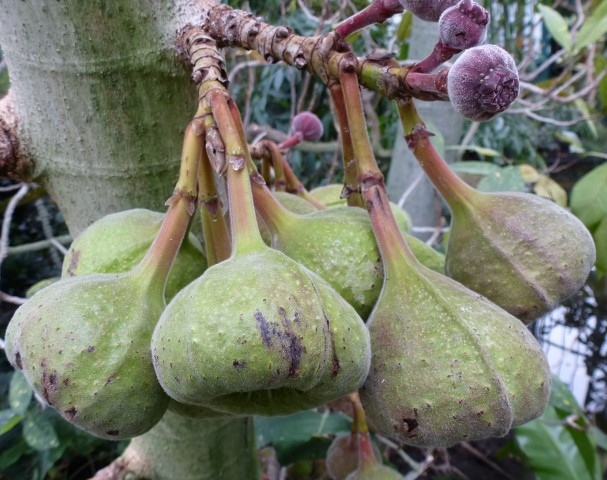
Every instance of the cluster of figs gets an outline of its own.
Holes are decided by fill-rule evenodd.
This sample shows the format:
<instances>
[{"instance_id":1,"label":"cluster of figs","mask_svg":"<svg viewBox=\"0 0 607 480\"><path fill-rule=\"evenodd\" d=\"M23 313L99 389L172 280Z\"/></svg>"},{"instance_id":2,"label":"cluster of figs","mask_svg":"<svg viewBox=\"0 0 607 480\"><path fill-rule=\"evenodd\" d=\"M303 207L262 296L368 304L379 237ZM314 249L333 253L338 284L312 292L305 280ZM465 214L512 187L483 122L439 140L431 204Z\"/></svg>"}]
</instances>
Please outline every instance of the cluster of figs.
<instances>
[{"instance_id":1,"label":"cluster of figs","mask_svg":"<svg viewBox=\"0 0 607 480\"><path fill-rule=\"evenodd\" d=\"M167 214L137 209L106 215L76 237L65 258L62 279L39 291L16 312L6 332L6 349L10 363L21 370L36 392L67 420L99 437L116 440L139 436L153 427L167 411L197 419L259 415L285 415L316 407L357 391L372 428L402 443L417 446L450 446L459 442L504 435L513 427L542 415L550 393L551 375L543 352L526 325L581 289L594 263L596 254L592 237L581 222L561 206L528 193L482 193L466 184L436 154L424 159L425 147L416 153L450 209L452 218L446 256L410 235L408 214L387 200L383 187L375 186L364 193L367 209L346 205L340 184L289 193L272 191L256 172L247 148L227 160L227 211L214 210L216 224L229 217L230 237L224 258L205 245L188 229L193 206L186 196L173 196ZM309 114L299 121L298 140L319 137L318 121ZM232 138L239 127L228 122L219 129L228 150L239 151ZM471 17L469 2L464 1L464 14ZM379 478L372 473L352 478ZM364 469L380 468L368 461Z\"/></svg>"}]
</instances>

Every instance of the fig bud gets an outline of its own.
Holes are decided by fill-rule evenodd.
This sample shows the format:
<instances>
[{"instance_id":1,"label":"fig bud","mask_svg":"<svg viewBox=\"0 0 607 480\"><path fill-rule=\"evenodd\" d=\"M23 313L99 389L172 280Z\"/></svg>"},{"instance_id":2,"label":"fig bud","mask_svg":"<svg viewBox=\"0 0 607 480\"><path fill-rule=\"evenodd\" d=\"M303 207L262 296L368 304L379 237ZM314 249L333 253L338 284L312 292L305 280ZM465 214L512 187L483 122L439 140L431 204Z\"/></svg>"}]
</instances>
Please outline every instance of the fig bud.
<instances>
[{"instance_id":1,"label":"fig bud","mask_svg":"<svg viewBox=\"0 0 607 480\"><path fill-rule=\"evenodd\" d=\"M494 45L481 45L464 51L451 68L448 75L448 88L450 100L454 108L466 118L473 121L482 121L490 119L507 109L519 95L519 81L517 69L513 58L503 49Z\"/></svg>"}]
</instances>

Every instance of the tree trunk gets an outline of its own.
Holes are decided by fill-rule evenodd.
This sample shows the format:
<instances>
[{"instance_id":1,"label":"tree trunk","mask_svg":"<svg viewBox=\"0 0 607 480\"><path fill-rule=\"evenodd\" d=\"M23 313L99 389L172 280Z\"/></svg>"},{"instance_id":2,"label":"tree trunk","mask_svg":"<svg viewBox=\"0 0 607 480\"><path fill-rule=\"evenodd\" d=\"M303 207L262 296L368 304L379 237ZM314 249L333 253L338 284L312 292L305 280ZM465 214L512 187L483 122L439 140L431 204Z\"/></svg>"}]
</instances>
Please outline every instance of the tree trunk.
<instances>
[{"instance_id":1,"label":"tree trunk","mask_svg":"<svg viewBox=\"0 0 607 480\"><path fill-rule=\"evenodd\" d=\"M179 62L174 47L175 34L196 12L196 1L146 0L48 0L32 2L1 0L0 5L0 40L11 75L11 89L20 121L18 134L22 150L32 165L33 179L44 187L58 204L73 236L104 214L136 207L162 210L177 178L183 133L197 106L189 68ZM191 420L168 414L152 431L132 441L128 451L138 462L134 475L146 473L153 479L258 479L253 430L249 419Z\"/></svg>"},{"instance_id":2,"label":"tree trunk","mask_svg":"<svg viewBox=\"0 0 607 480\"><path fill-rule=\"evenodd\" d=\"M388 193L392 201L397 202L401 196L409 187L423 172L414 156L408 148L404 138L402 126L399 127L390 166L387 183ZM416 102L416 106L421 117L429 123L429 129L443 136L445 145L453 145L458 143L462 135L463 117L453 110L449 102L436 102ZM413 225L417 227L433 227L438 225L441 212L441 201L434 188L428 178L424 176L404 205L411 217ZM424 59L438 39L438 24L433 22L426 22L415 17L410 47L409 57L413 59ZM447 161L455 159L456 152L444 152ZM414 234L423 239L429 237L430 233Z\"/></svg>"}]
</instances>

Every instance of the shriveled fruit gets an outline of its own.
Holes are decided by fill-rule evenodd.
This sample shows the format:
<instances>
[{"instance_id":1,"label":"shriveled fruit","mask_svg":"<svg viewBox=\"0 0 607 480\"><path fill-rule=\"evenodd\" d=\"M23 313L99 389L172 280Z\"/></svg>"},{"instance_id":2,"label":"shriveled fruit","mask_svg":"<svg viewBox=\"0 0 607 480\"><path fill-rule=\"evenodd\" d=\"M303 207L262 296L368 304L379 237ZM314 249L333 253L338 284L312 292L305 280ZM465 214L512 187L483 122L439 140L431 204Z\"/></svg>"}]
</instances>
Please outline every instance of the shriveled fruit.
<instances>
[{"instance_id":1,"label":"shriveled fruit","mask_svg":"<svg viewBox=\"0 0 607 480\"><path fill-rule=\"evenodd\" d=\"M129 270L139 263L152 243L161 226L164 214L144 209L132 209L104 216L92 224L75 239L64 258L62 277L79 276L97 273L121 273ZM194 235L190 234L185 238L167 281L166 294L168 301L182 288L200 275L207 266L200 244Z\"/></svg>"}]
</instances>

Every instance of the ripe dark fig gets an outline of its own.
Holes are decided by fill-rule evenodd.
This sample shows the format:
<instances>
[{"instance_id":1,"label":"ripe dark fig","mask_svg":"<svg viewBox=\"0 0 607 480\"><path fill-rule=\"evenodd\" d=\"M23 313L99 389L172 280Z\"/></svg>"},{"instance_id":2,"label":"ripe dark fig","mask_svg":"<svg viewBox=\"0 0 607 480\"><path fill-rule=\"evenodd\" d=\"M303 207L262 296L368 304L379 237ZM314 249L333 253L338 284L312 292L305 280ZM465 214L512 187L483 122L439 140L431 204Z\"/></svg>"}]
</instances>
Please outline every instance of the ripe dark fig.
<instances>
[{"instance_id":1,"label":"ripe dark fig","mask_svg":"<svg viewBox=\"0 0 607 480\"><path fill-rule=\"evenodd\" d=\"M62 277L79 276L97 273L120 273L128 271L140 262L152 243L160 228L164 214L144 209L132 209L105 216L92 224L75 239L64 258ZM193 234L189 234L184 241L175 261L167 282L166 291L167 300L171 299L177 292L200 275L207 266L200 244Z\"/></svg>"},{"instance_id":2,"label":"ripe dark fig","mask_svg":"<svg viewBox=\"0 0 607 480\"><path fill-rule=\"evenodd\" d=\"M420 162L451 209L452 221L446 260L446 272L451 277L484 296L525 322L530 322L572 295L583 286L595 261L596 253L591 234L575 216L555 203L534 195L522 193L483 193L472 188L452 172L427 139L422 131L416 133L414 151Z\"/></svg>"},{"instance_id":3,"label":"ripe dark fig","mask_svg":"<svg viewBox=\"0 0 607 480\"><path fill-rule=\"evenodd\" d=\"M383 272L377 247L366 212L361 208L341 206L318 211L304 216L291 214L277 202L266 187L255 181L253 189L257 209L272 232L272 246L281 251L317 274L329 283L364 318L368 316L380 292ZM416 255L431 267L444 271L441 254L417 239L408 236Z\"/></svg>"},{"instance_id":4,"label":"ripe dark fig","mask_svg":"<svg viewBox=\"0 0 607 480\"><path fill-rule=\"evenodd\" d=\"M154 327L164 307L164 288L167 276L189 222L189 200L180 197L174 200L154 242L142 261L128 273L88 275L63 279L41 290L17 310L7 330L6 340L9 362L22 371L37 393L70 422L102 438L117 440L141 435L157 423L167 409L169 399L157 381L152 363L149 344Z\"/></svg>"},{"instance_id":5,"label":"ripe dark fig","mask_svg":"<svg viewBox=\"0 0 607 480\"><path fill-rule=\"evenodd\" d=\"M440 38L441 43L448 47L460 50L468 49L479 45L485 41L487 33L487 25L489 21L489 14L485 9L475 2L471 0L461 0L459 3L445 10L441 15L438 22L439 26Z\"/></svg>"},{"instance_id":6,"label":"ripe dark fig","mask_svg":"<svg viewBox=\"0 0 607 480\"><path fill-rule=\"evenodd\" d=\"M178 402L206 407L236 415L260 414L265 415L287 414L320 405L358 388L367 376L370 355L367 330L359 316L326 282L283 254L266 246L260 237L251 196L251 187L245 164L250 157L223 94L217 89L208 93L227 153L228 198L232 238L232 257L205 270L204 274L181 291L166 308L153 334L152 349L156 373L166 392Z\"/></svg>"},{"instance_id":7,"label":"ripe dark fig","mask_svg":"<svg viewBox=\"0 0 607 480\"><path fill-rule=\"evenodd\" d=\"M404 8L412 13L420 19L433 22L437 22L443 12L448 8L458 3L459 0L400 0L400 2Z\"/></svg>"},{"instance_id":8,"label":"ripe dark fig","mask_svg":"<svg viewBox=\"0 0 607 480\"><path fill-rule=\"evenodd\" d=\"M496 45L481 45L464 51L449 70L447 82L450 102L457 111L466 118L473 121L485 121L508 109L518 96L519 92L519 82L518 73L515 62L509 53Z\"/></svg>"},{"instance_id":9,"label":"ripe dark fig","mask_svg":"<svg viewBox=\"0 0 607 480\"><path fill-rule=\"evenodd\" d=\"M505 435L512 426L524 423L542 414L549 396L551 379L548 365L536 340L520 321L484 298L452 280L426 268L417 261L398 232L379 186L373 186L365 194L386 272L381 294L368 322L373 352L371 371L360 395L367 414L379 431L410 445L421 446L449 446L464 440L472 440Z\"/></svg>"}]
</instances>

